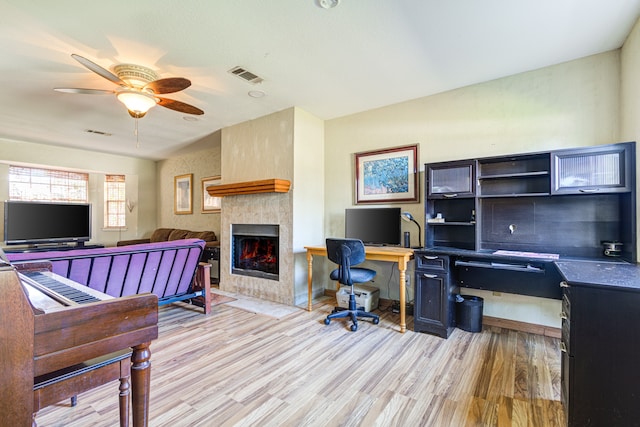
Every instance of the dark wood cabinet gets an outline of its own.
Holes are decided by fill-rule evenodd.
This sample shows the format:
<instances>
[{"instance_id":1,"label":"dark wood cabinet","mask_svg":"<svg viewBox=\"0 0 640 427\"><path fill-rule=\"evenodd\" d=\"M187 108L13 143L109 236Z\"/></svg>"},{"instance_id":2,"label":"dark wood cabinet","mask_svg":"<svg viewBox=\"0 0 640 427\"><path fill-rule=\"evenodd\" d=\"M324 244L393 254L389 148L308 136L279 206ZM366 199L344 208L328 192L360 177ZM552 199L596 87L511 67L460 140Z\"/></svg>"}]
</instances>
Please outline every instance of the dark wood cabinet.
<instances>
[{"instance_id":1,"label":"dark wood cabinet","mask_svg":"<svg viewBox=\"0 0 640 427\"><path fill-rule=\"evenodd\" d=\"M503 197L546 196L550 194L550 153L523 155L493 158L479 160L479 170L478 179L479 197Z\"/></svg>"},{"instance_id":2,"label":"dark wood cabinet","mask_svg":"<svg viewBox=\"0 0 640 427\"><path fill-rule=\"evenodd\" d=\"M426 188L428 197L454 199L452 198L474 197L475 193L475 161L472 160L456 161L431 164L425 169L427 182Z\"/></svg>"},{"instance_id":3,"label":"dark wood cabinet","mask_svg":"<svg viewBox=\"0 0 640 427\"><path fill-rule=\"evenodd\" d=\"M455 306L453 294L459 286L557 299L562 296L556 284L560 276L553 264L553 259L570 257L592 259L604 259L602 241L622 242L621 258L636 263L635 142L617 144L433 163L425 165L425 254L416 251L415 330L447 337L451 330ZM425 255L446 259L446 267L437 268L426 261Z\"/></svg>"},{"instance_id":4,"label":"dark wood cabinet","mask_svg":"<svg viewBox=\"0 0 640 427\"><path fill-rule=\"evenodd\" d=\"M416 260L415 279L414 330L418 332L426 332L446 338L450 335L455 326L455 296L458 292L458 287L450 280L449 269L449 256L435 255L419 251L415 251L414 255Z\"/></svg>"},{"instance_id":5,"label":"dark wood cabinet","mask_svg":"<svg viewBox=\"0 0 640 427\"><path fill-rule=\"evenodd\" d=\"M631 289L618 288L614 285L629 277L638 276L638 272L626 273L622 269L638 270L637 266L631 264L610 266L603 264L596 267L582 264L575 267L570 266L569 271L578 269L582 270L579 274L585 278L562 281L563 290L561 351L562 351L561 393L569 427L598 426L640 426L640 406L638 402L638 361L640 357L640 323L640 289ZM597 284L598 278L606 275L607 271L618 273L609 280L614 286ZM592 278L594 283L589 283L588 275ZM561 271L566 270L560 262ZM590 267L595 270L590 274Z\"/></svg>"},{"instance_id":6,"label":"dark wood cabinet","mask_svg":"<svg viewBox=\"0 0 640 427\"><path fill-rule=\"evenodd\" d=\"M552 194L572 194L626 192L631 191L633 185L632 180L632 171L635 155L632 144L614 144L603 146L578 149L557 151L552 153Z\"/></svg>"},{"instance_id":7,"label":"dark wood cabinet","mask_svg":"<svg viewBox=\"0 0 640 427\"><path fill-rule=\"evenodd\" d=\"M425 248L444 247L480 251L502 250L556 254L560 256L585 257L595 258L602 255L602 241L622 242L622 258L631 261L636 261L635 143L620 143L593 147L444 162L425 165Z\"/></svg>"},{"instance_id":8,"label":"dark wood cabinet","mask_svg":"<svg viewBox=\"0 0 640 427\"><path fill-rule=\"evenodd\" d=\"M201 258L201 262L203 262L211 264L211 284L219 284L220 278L220 246L211 246L204 249Z\"/></svg>"},{"instance_id":9,"label":"dark wood cabinet","mask_svg":"<svg viewBox=\"0 0 640 427\"><path fill-rule=\"evenodd\" d=\"M425 247L442 246L453 246L468 249L474 249L476 245L476 234L475 221L476 203L475 197L476 191L476 162L472 160L425 164L425 187L426 191L425 204L425 220L430 232L426 232Z\"/></svg>"}]
</instances>

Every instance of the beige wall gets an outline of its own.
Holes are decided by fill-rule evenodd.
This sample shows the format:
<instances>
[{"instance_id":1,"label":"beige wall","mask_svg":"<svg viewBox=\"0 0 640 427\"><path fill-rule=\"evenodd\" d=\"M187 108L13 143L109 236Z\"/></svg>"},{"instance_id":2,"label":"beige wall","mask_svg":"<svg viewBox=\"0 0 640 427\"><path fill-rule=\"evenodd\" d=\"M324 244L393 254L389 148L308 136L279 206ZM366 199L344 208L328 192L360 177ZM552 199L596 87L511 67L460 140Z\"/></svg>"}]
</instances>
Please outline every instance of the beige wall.
<instances>
[{"instance_id":1,"label":"beige wall","mask_svg":"<svg viewBox=\"0 0 640 427\"><path fill-rule=\"evenodd\" d=\"M92 242L113 246L117 241L136 237L150 232L156 225L156 188L155 161L77 149L0 139L0 200L8 200L8 165L13 164L22 164L37 167L53 168L89 172L89 200L92 205ZM127 229L115 231L103 231L103 186L105 174L124 174L126 178L126 196L136 205L131 212L127 212ZM0 231L4 225L0 220Z\"/></svg>"},{"instance_id":2,"label":"beige wall","mask_svg":"<svg viewBox=\"0 0 640 427\"><path fill-rule=\"evenodd\" d=\"M444 93L328 121L325 128L325 235L344 236L344 209L353 206L354 153L382 148L412 144L419 144L419 163L423 174L423 163L505 154L612 143L618 141L620 74L619 50L605 53ZM486 315L554 326L559 326L559 301L509 295L493 296L490 292L470 291L484 297ZM376 281L381 288L381 297L398 299L398 276L396 271L381 263L370 263L379 272ZM403 209L412 213L419 223L424 223L423 195L419 203L400 205ZM412 244L417 244L415 224L403 223L404 230L412 232ZM420 193L424 191L422 176Z\"/></svg>"},{"instance_id":3,"label":"beige wall","mask_svg":"<svg viewBox=\"0 0 640 427\"><path fill-rule=\"evenodd\" d=\"M293 248L295 255L295 300L296 304L306 305L308 292L307 281L307 264L305 245L323 244L325 238L323 229L324 217L324 175L325 171L324 154L324 121L296 107L295 112L294 133L293 228ZM322 294L325 289L322 281L314 281L314 294Z\"/></svg>"},{"instance_id":4,"label":"beige wall","mask_svg":"<svg viewBox=\"0 0 640 427\"><path fill-rule=\"evenodd\" d=\"M294 304L293 210L293 190L286 193L272 193L224 196L221 218L221 254L220 289L287 304ZM222 129L222 183L236 183L275 178L293 181L293 152L295 109L291 108ZM268 224L279 225L279 277L277 281L231 273L231 228L233 224Z\"/></svg>"},{"instance_id":5,"label":"beige wall","mask_svg":"<svg viewBox=\"0 0 640 427\"><path fill-rule=\"evenodd\" d=\"M248 121L223 129L222 172L222 183L233 183L275 178L293 181L293 146L294 136L293 132L294 108L291 108Z\"/></svg>"},{"instance_id":6,"label":"beige wall","mask_svg":"<svg viewBox=\"0 0 640 427\"><path fill-rule=\"evenodd\" d=\"M621 50L621 105L620 134L622 140L631 141L638 141L640 138L640 19L635 25ZM639 154L636 152L636 174L637 180L640 179L640 163L637 159ZM637 200L636 212L640 212L640 199ZM640 232L640 221L637 221L638 232ZM638 247L640 250L640 242L638 242ZM637 146L636 151L640 151Z\"/></svg>"},{"instance_id":7,"label":"beige wall","mask_svg":"<svg viewBox=\"0 0 640 427\"><path fill-rule=\"evenodd\" d=\"M223 129L222 134L222 174L224 183L234 183L273 178L286 179L292 183L289 193L259 194L228 196L223 199L221 242L221 288L286 304L306 304L307 290L307 263L304 245L321 242L323 238L324 140L324 121L296 107ZM281 263L278 282L259 278L230 274L230 230L233 223L276 224L280 226L279 258Z\"/></svg>"},{"instance_id":8,"label":"beige wall","mask_svg":"<svg viewBox=\"0 0 640 427\"><path fill-rule=\"evenodd\" d=\"M219 238L220 234L220 213L202 213L202 189L201 180L208 177L221 175L221 157L220 132L218 131L195 143L199 150L176 155L168 159L157 162L157 178L156 187L158 195L158 227L171 228L178 228L196 231L214 231ZM185 174L193 174L193 195L192 199L193 205L193 214L175 214L174 205L174 177Z\"/></svg>"}]
</instances>

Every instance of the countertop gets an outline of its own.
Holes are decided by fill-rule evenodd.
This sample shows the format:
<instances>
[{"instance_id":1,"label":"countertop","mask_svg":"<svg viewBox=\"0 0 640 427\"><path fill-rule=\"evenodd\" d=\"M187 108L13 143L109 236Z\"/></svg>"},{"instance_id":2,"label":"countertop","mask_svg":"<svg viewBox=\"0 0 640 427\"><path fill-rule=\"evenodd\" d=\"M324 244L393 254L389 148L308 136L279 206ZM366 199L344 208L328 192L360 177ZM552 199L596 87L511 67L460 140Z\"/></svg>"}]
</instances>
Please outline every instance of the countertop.
<instances>
[{"instance_id":1,"label":"countertop","mask_svg":"<svg viewBox=\"0 0 640 427\"><path fill-rule=\"evenodd\" d=\"M640 291L640 265L623 262L612 262L569 260L567 261L556 261L555 263L564 279L574 285L606 287L628 290Z\"/></svg>"},{"instance_id":2,"label":"countertop","mask_svg":"<svg viewBox=\"0 0 640 427\"><path fill-rule=\"evenodd\" d=\"M533 261L540 262L552 262L557 259L545 256L543 256L548 254L537 254L540 256L517 256L513 255L496 253L496 250L483 250L479 251L455 248L447 247L431 247L429 248L425 248L415 249L415 253L422 254L437 254L462 257L472 257L478 259L488 259L519 262L529 262ZM528 254L525 252L521 252L521 254Z\"/></svg>"},{"instance_id":3,"label":"countertop","mask_svg":"<svg viewBox=\"0 0 640 427\"><path fill-rule=\"evenodd\" d=\"M622 259L605 257L590 259L567 257L560 257L556 259L534 256L513 256L496 254L494 250L481 251L467 250L447 247L417 248L415 254L438 254L481 259L510 261L522 263L537 262L547 262L555 265L563 279L575 285L614 288L626 290L640 291L640 265L628 262Z\"/></svg>"}]
</instances>

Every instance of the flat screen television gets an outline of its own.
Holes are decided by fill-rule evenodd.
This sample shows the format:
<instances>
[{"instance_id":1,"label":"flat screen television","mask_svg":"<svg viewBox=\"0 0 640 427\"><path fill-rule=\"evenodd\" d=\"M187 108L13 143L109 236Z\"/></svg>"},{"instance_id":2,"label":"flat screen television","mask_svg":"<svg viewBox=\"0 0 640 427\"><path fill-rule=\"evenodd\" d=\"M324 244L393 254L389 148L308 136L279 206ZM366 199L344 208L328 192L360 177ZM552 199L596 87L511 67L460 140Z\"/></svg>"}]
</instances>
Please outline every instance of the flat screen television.
<instances>
[{"instance_id":1,"label":"flat screen television","mask_svg":"<svg viewBox=\"0 0 640 427\"><path fill-rule=\"evenodd\" d=\"M401 246L401 208L354 208L345 210L345 238L354 238L362 240L365 245Z\"/></svg>"},{"instance_id":2,"label":"flat screen television","mask_svg":"<svg viewBox=\"0 0 640 427\"><path fill-rule=\"evenodd\" d=\"M7 245L60 243L75 242L82 243L91 239L91 204L14 201L4 201L4 240Z\"/></svg>"}]
</instances>

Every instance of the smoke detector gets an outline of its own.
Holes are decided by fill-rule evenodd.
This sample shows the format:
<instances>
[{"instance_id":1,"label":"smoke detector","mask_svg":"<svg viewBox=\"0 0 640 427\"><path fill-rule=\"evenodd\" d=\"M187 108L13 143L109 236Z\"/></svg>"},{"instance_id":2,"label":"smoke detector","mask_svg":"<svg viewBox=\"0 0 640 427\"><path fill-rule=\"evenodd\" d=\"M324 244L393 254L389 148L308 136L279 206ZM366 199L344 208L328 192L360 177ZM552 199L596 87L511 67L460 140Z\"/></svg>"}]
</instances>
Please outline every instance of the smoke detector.
<instances>
[{"instance_id":1,"label":"smoke detector","mask_svg":"<svg viewBox=\"0 0 640 427\"><path fill-rule=\"evenodd\" d=\"M340 2L340 0L317 0L317 4L321 7L325 9L328 9L336 7Z\"/></svg>"}]
</instances>

